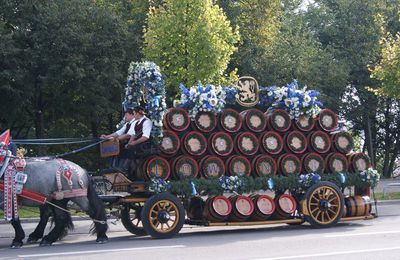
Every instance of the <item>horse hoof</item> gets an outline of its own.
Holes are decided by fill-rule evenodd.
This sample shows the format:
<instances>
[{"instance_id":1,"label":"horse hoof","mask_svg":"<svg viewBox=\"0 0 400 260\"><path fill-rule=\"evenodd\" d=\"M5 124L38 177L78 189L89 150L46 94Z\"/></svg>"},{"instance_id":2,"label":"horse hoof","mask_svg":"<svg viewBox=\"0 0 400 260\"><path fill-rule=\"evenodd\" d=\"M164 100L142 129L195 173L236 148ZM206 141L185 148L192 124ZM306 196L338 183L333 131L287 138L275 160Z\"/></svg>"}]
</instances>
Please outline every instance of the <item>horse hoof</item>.
<instances>
[{"instance_id":1,"label":"horse hoof","mask_svg":"<svg viewBox=\"0 0 400 260\"><path fill-rule=\"evenodd\" d=\"M24 242L19 242L13 241L11 245L10 244L10 248L14 249L18 249L22 247L23 243Z\"/></svg>"},{"instance_id":2,"label":"horse hoof","mask_svg":"<svg viewBox=\"0 0 400 260\"><path fill-rule=\"evenodd\" d=\"M43 240L41 241L39 246L41 247L50 246L52 245L52 242L45 240Z\"/></svg>"},{"instance_id":3,"label":"horse hoof","mask_svg":"<svg viewBox=\"0 0 400 260\"><path fill-rule=\"evenodd\" d=\"M38 242L40 238L34 237L28 237L27 242L29 244L33 244Z\"/></svg>"},{"instance_id":4,"label":"horse hoof","mask_svg":"<svg viewBox=\"0 0 400 260\"><path fill-rule=\"evenodd\" d=\"M100 237L96 239L96 243L99 244L103 244L108 242L108 237Z\"/></svg>"}]
</instances>

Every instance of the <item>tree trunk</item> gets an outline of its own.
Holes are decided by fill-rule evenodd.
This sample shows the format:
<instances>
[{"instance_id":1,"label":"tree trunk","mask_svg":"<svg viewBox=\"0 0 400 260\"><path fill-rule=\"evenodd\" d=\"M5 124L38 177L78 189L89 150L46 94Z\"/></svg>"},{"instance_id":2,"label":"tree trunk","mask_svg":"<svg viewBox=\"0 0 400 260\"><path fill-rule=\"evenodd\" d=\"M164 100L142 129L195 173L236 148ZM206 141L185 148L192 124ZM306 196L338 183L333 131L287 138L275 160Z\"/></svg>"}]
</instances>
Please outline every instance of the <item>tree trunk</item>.
<instances>
[{"instance_id":1,"label":"tree trunk","mask_svg":"<svg viewBox=\"0 0 400 260\"><path fill-rule=\"evenodd\" d=\"M392 177L392 174L395 169L394 170L395 164L395 162L399 153L400 149L400 142L397 142L395 145L395 147L392 154L389 166L388 172L389 176L387 177Z\"/></svg>"},{"instance_id":2,"label":"tree trunk","mask_svg":"<svg viewBox=\"0 0 400 260\"><path fill-rule=\"evenodd\" d=\"M371 120L368 114L365 115L366 119L366 127L365 131L366 139L366 144L368 152L369 157L370 155L371 162L374 166L375 165L375 161L373 145L372 134Z\"/></svg>"},{"instance_id":3,"label":"tree trunk","mask_svg":"<svg viewBox=\"0 0 400 260\"><path fill-rule=\"evenodd\" d=\"M384 143L385 141L384 148L384 156L383 171L383 175L387 177L390 177L390 165L389 167L390 161L390 153L392 146L391 142L390 141L390 133L391 135L390 126L391 121L390 114L390 108L391 102L390 97L386 99L385 119L385 136Z\"/></svg>"}]
</instances>

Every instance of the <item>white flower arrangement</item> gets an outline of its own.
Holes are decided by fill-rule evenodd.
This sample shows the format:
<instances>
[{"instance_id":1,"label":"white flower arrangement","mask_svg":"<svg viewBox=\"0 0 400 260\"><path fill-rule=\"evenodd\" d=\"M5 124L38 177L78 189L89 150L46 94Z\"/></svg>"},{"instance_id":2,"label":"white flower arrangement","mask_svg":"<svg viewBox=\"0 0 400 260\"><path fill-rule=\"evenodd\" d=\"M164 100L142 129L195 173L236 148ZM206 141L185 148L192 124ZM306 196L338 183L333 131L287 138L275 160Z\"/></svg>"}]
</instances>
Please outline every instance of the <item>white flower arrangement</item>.
<instances>
[{"instance_id":1,"label":"white flower arrangement","mask_svg":"<svg viewBox=\"0 0 400 260\"><path fill-rule=\"evenodd\" d=\"M180 88L182 92L180 100L174 102L174 106L185 108L189 111L189 115L191 118L195 118L196 114L201 111L217 113L221 112L225 106L226 102L226 93L223 87L219 86L209 85L204 86L198 83L198 85L190 88L190 90L186 89L181 83Z\"/></svg>"},{"instance_id":2,"label":"white flower arrangement","mask_svg":"<svg viewBox=\"0 0 400 260\"><path fill-rule=\"evenodd\" d=\"M272 105L272 107L278 107L287 110L292 118L297 119L304 115L307 118L312 117L314 118L318 116L321 110L322 104L317 98L319 96L319 92L312 90L307 90L306 85L303 89L299 89L297 81L295 81L283 87L279 87L273 86L274 87L261 88L261 97L260 101L261 105Z\"/></svg>"},{"instance_id":3,"label":"white flower arrangement","mask_svg":"<svg viewBox=\"0 0 400 260\"><path fill-rule=\"evenodd\" d=\"M380 175L376 170L372 168L368 168L368 169L363 171L359 173L362 181L368 183L371 187L375 187L380 180Z\"/></svg>"}]
</instances>

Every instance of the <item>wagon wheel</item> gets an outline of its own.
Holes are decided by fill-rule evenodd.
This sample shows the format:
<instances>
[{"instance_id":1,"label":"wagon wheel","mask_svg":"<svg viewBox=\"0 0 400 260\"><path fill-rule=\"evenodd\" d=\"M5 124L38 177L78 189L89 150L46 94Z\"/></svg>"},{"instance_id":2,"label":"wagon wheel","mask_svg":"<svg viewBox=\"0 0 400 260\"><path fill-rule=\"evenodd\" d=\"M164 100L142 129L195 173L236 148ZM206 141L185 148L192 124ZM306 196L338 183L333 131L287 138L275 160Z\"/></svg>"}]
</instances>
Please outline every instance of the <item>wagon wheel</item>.
<instances>
[{"instance_id":1,"label":"wagon wheel","mask_svg":"<svg viewBox=\"0 0 400 260\"><path fill-rule=\"evenodd\" d=\"M169 193L162 193L151 196L145 203L141 215L144 229L154 238L167 238L171 237L175 235L179 232L183 225L185 220L185 213L184 208L180 200L175 196Z\"/></svg>"},{"instance_id":2,"label":"wagon wheel","mask_svg":"<svg viewBox=\"0 0 400 260\"><path fill-rule=\"evenodd\" d=\"M127 230L128 231L138 236L142 236L147 235L146 231L144 230L143 225L141 219L141 213L143 206L141 203L127 203L123 205L123 209L121 211L121 221L123 225Z\"/></svg>"},{"instance_id":3,"label":"wagon wheel","mask_svg":"<svg viewBox=\"0 0 400 260\"><path fill-rule=\"evenodd\" d=\"M315 184L310 188L308 190L305 196L305 202L303 202L303 208L305 205L306 209L303 212L307 221L314 227L318 228L329 227L335 225L340 219L342 215L343 211L344 200L343 195L339 188L334 184L330 182L324 181Z\"/></svg>"}]
</instances>

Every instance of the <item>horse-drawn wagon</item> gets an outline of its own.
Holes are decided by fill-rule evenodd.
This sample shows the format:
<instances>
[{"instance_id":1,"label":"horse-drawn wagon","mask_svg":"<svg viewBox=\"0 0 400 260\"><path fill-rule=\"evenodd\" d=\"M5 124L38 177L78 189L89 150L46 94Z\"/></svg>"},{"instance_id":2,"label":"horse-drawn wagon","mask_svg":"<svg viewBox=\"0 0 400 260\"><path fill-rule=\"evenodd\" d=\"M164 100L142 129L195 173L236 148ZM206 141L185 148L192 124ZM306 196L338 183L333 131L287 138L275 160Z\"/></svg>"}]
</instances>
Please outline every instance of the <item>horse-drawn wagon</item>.
<instances>
[{"instance_id":1,"label":"horse-drawn wagon","mask_svg":"<svg viewBox=\"0 0 400 260\"><path fill-rule=\"evenodd\" d=\"M320 109L321 105L317 100L317 92L298 88L296 82L281 88L274 87L259 89L256 81L249 77L240 79L236 87L221 88L210 85L193 87L189 90L181 85L182 95L176 106L161 114L157 111L165 111L164 97L151 89L158 83L147 85L146 81L136 83L143 67L133 67L128 82L126 102L142 98L143 87L153 95L147 101L151 103L148 109L153 111L159 138L155 144L150 144L132 157L132 166L128 174L110 170L104 171L102 175L94 177L103 201L117 213L126 229L136 235L148 234L155 238L168 238L178 233L184 224L205 226L262 225L283 223L290 224L300 224L307 222L318 228L329 227L344 221L372 219L370 189L380 179L366 154L353 152L353 140L350 134L340 129L337 115L329 109ZM158 77L148 77L149 82ZM134 93L142 93L136 98Z\"/></svg>"}]
</instances>

